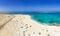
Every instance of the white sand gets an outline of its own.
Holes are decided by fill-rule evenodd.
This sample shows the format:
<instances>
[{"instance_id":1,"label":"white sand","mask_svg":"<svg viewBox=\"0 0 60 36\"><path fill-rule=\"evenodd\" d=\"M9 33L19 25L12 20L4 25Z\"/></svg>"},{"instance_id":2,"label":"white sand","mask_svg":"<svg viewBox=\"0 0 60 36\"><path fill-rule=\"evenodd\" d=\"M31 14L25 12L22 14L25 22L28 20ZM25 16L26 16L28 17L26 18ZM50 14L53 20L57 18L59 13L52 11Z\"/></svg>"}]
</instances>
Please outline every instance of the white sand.
<instances>
[{"instance_id":1,"label":"white sand","mask_svg":"<svg viewBox=\"0 0 60 36\"><path fill-rule=\"evenodd\" d=\"M42 23L39 23L31 19L32 18L28 15L13 15L11 16L15 16L12 20L7 23L0 31L0 36L60 36L60 27L56 26L55 26L42 25Z\"/></svg>"}]
</instances>

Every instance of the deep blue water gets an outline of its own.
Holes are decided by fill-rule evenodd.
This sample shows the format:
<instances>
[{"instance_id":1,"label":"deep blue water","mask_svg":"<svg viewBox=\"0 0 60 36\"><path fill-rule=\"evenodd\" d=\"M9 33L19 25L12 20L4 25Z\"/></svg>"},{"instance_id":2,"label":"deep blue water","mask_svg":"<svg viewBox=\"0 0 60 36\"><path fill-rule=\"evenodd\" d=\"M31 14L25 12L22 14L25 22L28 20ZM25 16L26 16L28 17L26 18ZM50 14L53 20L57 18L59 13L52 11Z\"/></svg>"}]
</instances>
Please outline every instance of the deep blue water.
<instances>
[{"instance_id":1,"label":"deep blue water","mask_svg":"<svg viewBox=\"0 0 60 36\"><path fill-rule=\"evenodd\" d=\"M45 23L50 23L47 25L52 25L52 23L55 23L60 24L60 13L46 13L34 12L13 12L9 14L27 14L31 16L31 20L32 19L38 22Z\"/></svg>"}]
</instances>

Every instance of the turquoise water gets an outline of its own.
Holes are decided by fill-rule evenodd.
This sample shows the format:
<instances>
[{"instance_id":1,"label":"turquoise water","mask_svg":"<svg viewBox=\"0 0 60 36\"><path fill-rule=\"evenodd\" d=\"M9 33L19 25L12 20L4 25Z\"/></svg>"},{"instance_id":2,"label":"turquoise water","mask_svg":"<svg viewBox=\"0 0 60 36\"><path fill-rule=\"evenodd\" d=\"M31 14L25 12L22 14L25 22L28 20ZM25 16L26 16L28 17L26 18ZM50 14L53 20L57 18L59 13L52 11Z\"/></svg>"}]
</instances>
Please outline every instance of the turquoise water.
<instances>
[{"instance_id":1,"label":"turquoise water","mask_svg":"<svg viewBox=\"0 0 60 36\"><path fill-rule=\"evenodd\" d=\"M57 23L57 25L60 25L60 11L57 13L46 13L34 12L11 12L8 14L24 14L31 15L32 20L34 20L41 23L46 23L47 25L53 25L53 23ZM48 23L49 23L50 24L48 24Z\"/></svg>"},{"instance_id":2,"label":"turquoise water","mask_svg":"<svg viewBox=\"0 0 60 36\"><path fill-rule=\"evenodd\" d=\"M49 14L47 13L36 14L31 16L32 19L38 22L45 23L49 25L52 25L52 23L57 23L57 24L60 24L60 14L54 14L53 13L51 14L51 13ZM49 23L49 24L48 23Z\"/></svg>"}]
</instances>

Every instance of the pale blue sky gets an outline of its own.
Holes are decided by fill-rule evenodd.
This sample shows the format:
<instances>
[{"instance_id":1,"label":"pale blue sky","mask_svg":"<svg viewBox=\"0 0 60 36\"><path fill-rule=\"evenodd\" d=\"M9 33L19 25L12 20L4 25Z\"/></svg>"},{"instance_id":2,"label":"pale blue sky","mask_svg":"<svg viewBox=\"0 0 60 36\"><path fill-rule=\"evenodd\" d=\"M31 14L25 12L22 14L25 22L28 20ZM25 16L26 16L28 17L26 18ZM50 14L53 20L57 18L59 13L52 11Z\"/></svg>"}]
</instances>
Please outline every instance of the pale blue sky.
<instances>
[{"instance_id":1,"label":"pale blue sky","mask_svg":"<svg viewBox=\"0 0 60 36\"><path fill-rule=\"evenodd\" d=\"M60 0L0 0L0 11L60 11Z\"/></svg>"}]
</instances>

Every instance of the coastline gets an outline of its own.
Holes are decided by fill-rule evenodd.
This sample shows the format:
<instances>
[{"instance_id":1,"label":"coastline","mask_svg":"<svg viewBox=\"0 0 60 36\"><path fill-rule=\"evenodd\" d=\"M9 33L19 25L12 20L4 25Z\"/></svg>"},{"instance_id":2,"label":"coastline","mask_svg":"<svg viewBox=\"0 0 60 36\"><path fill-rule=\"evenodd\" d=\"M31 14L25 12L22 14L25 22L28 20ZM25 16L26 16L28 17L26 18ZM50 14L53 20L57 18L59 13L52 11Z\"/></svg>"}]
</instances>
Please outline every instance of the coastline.
<instances>
[{"instance_id":1,"label":"coastline","mask_svg":"<svg viewBox=\"0 0 60 36\"><path fill-rule=\"evenodd\" d=\"M4 25L6 26L1 30L0 31L1 31L0 35L3 36L60 36L60 26L52 26L44 25L41 23L35 22L37 21L32 20L30 15L21 15L17 14L19 15L11 15L16 17L11 20L11 21L6 24L8 25ZM5 30L5 34L4 32ZM7 17L7 19L8 19L8 18ZM7 35L8 34L10 35Z\"/></svg>"}]
</instances>

